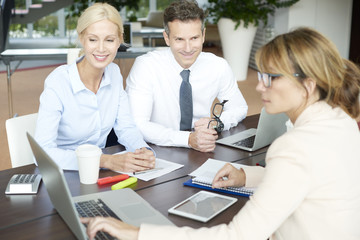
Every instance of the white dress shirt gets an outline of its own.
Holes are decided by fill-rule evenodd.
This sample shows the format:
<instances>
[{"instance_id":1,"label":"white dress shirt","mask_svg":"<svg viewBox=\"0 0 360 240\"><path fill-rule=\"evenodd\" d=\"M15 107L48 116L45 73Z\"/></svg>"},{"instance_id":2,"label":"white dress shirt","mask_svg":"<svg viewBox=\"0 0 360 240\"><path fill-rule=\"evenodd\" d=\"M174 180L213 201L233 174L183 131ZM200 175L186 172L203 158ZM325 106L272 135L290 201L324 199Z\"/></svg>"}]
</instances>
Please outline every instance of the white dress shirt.
<instances>
[{"instance_id":1,"label":"white dress shirt","mask_svg":"<svg viewBox=\"0 0 360 240\"><path fill-rule=\"evenodd\" d=\"M125 146L128 151L133 151L139 148L148 146L144 141L140 132L136 127L130 112L127 95L123 88L123 81L118 65L112 63L106 67L100 86L96 94L86 88L80 78L76 63L69 65L63 65L55 69L46 79L44 90L40 97L40 105L35 137L38 142L62 169L78 170L77 158L74 151L79 145L87 143L96 145L101 148L105 147L107 136L113 127L118 139L119 143Z\"/></svg>"},{"instance_id":2,"label":"white dress shirt","mask_svg":"<svg viewBox=\"0 0 360 240\"><path fill-rule=\"evenodd\" d=\"M137 58L128 76L126 89L129 96L129 100L134 120L144 136L145 141L164 146L173 146L188 147L189 131L180 131L180 122L181 116L179 102L179 91L182 80L180 73L183 69L176 61L170 49L170 47L165 50L159 50L150 52ZM194 122L204 117L212 117L212 111L211 107L215 98L218 98L221 103L224 100L229 100L225 105L221 118L225 126L225 130L237 125L239 121L243 120L246 116L248 107L239 89L235 78L228 63L222 58L218 57L211 53L202 52L198 57L194 64L189 68L190 72L189 80L192 86L193 106L193 117L192 126L194 126Z\"/></svg>"},{"instance_id":3,"label":"white dress shirt","mask_svg":"<svg viewBox=\"0 0 360 240\"><path fill-rule=\"evenodd\" d=\"M266 167L253 167L245 168L246 178L246 186L259 186L254 194L229 224L223 224L210 228L191 229L187 227L180 228L142 224L140 228L139 240L154 239L160 240L165 239L179 240L190 239L214 239L265 240L269 238L273 240L317 240L321 239L332 240L344 239L351 240L360 240L360 184L360 134L356 121L339 108L333 108L324 102L320 101L310 106L302 112L294 124L294 128L273 142L266 155Z\"/></svg>"}]
</instances>

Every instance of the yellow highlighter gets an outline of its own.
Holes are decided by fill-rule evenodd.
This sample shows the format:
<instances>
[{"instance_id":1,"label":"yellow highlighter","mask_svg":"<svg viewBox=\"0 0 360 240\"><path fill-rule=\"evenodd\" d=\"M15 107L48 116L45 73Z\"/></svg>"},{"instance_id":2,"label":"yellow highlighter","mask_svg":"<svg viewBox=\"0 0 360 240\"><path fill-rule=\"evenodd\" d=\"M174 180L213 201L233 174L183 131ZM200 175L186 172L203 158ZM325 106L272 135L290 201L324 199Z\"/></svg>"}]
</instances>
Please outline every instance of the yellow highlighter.
<instances>
[{"instance_id":1,"label":"yellow highlighter","mask_svg":"<svg viewBox=\"0 0 360 240\"><path fill-rule=\"evenodd\" d=\"M137 182L137 178L135 177L129 177L129 178L125 180L111 186L112 191L113 190L116 190L121 189L127 187L132 184Z\"/></svg>"}]
</instances>

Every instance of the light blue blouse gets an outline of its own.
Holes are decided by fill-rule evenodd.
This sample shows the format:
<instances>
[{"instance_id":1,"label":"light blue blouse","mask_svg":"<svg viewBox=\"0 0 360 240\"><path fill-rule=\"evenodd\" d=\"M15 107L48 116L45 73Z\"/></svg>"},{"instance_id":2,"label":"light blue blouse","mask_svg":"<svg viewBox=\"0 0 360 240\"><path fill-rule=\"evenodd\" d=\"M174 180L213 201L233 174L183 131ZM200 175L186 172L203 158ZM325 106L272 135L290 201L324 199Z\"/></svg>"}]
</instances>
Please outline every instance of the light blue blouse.
<instances>
[{"instance_id":1,"label":"light blue blouse","mask_svg":"<svg viewBox=\"0 0 360 240\"><path fill-rule=\"evenodd\" d=\"M35 138L44 149L61 168L69 170L78 170L78 166L75 151L78 146L85 143L97 145L101 148L105 147L107 136L113 127L120 143L125 146L129 152L142 147L148 147L143 138L140 132L136 127L131 115L127 95L123 88L123 80L118 65L112 63L106 67L100 86L96 94L86 88L80 78L76 63L73 64L60 66L50 73L45 82L44 90L40 97L40 103Z\"/></svg>"}]
</instances>

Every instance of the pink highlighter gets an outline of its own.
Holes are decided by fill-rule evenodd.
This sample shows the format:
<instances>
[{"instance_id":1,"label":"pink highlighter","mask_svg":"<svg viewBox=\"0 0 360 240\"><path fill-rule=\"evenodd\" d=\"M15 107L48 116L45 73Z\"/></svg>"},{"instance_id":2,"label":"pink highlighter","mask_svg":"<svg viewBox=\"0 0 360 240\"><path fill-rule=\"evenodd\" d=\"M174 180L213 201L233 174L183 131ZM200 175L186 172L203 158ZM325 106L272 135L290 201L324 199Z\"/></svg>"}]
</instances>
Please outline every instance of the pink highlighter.
<instances>
[{"instance_id":1,"label":"pink highlighter","mask_svg":"<svg viewBox=\"0 0 360 240\"><path fill-rule=\"evenodd\" d=\"M114 176L102 178L99 178L97 182L98 185L102 185L115 182L119 182L125 180L129 178L129 175L125 174L121 174L121 175Z\"/></svg>"}]
</instances>

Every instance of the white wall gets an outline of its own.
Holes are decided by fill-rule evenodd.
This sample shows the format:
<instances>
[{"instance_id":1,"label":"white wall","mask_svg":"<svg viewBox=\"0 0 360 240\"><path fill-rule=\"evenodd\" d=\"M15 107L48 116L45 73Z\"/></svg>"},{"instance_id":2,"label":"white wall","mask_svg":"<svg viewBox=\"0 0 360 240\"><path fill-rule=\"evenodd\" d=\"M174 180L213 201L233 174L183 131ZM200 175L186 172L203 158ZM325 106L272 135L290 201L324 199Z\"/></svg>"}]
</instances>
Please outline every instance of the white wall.
<instances>
[{"instance_id":1,"label":"white wall","mask_svg":"<svg viewBox=\"0 0 360 240\"><path fill-rule=\"evenodd\" d=\"M276 34L287 33L290 29L301 26L306 26L314 28L326 36L334 42L343 58L348 58L349 56L351 26L352 0L301 0L291 7L286 9L280 9L276 11L274 19L274 26Z\"/></svg>"}]
</instances>

